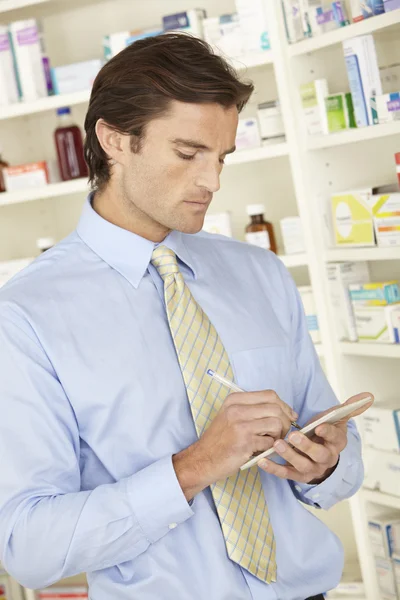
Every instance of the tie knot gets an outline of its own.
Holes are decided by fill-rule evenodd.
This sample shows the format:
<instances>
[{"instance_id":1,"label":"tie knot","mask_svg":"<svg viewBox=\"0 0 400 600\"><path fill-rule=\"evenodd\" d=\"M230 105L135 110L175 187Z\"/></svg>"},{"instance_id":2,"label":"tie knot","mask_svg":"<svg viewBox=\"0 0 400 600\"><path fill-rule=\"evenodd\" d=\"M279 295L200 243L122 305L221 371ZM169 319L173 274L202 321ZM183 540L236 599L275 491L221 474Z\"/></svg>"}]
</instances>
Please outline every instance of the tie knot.
<instances>
[{"instance_id":1,"label":"tie knot","mask_svg":"<svg viewBox=\"0 0 400 600\"><path fill-rule=\"evenodd\" d=\"M151 263L155 266L163 280L169 275L178 273L180 272L179 267L177 261L176 254L170 249L165 246L159 246L154 249L152 256Z\"/></svg>"}]
</instances>

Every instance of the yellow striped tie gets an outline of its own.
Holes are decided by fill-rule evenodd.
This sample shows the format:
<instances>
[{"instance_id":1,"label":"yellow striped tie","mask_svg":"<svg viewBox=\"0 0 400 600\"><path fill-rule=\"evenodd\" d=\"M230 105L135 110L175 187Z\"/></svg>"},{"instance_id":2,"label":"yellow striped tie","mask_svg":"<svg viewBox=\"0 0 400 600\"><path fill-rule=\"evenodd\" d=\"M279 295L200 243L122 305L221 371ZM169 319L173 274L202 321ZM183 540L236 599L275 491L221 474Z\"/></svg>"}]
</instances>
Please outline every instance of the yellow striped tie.
<instances>
[{"instance_id":1,"label":"yellow striped tie","mask_svg":"<svg viewBox=\"0 0 400 600\"><path fill-rule=\"evenodd\" d=\"M206 315L193 297L179 269L175 253L164 246L158 246L153 252L152 263L157 269L164 282L164 292L167 314L171 332L185 383L195 425L199 438L219 411L227 395L226 390L206 373L209 368L233 380L233 374L227 353L215 329ZM275 541L259 473L256 466L251 469L239 472L227 479L216 482L211 488L225 540L229 557L258 578L268 583L276 581Z\"/></svg>"}]
</instances>

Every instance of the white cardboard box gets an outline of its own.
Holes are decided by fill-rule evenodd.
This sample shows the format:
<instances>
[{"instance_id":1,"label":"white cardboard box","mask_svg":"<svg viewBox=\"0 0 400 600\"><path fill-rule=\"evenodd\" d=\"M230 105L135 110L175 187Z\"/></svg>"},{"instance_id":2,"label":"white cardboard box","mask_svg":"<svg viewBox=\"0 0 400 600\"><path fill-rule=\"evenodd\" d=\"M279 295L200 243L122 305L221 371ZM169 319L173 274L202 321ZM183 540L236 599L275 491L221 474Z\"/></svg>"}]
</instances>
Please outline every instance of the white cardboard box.
<instances>
[{"instance_id":1,"label":"white cardboard box","mask_svg":"<svg viewBox=\"0 0 400 600\"><path fill-rule=\"evenodd\" d=\"M389 452L400 452L400 399L377 404L376 403L367 411L361 416L363 427L363 440L366 445L373 448Z\"/></svg>"},{"instance_id":2,"label":"white cardboard box","mask_svg":"<svg viewBox=\"0 0 400 600\"><path fill-rule=\"evenodd\" d=\"M369 266L367 262L347 262L327 264L327 269L330 297L335 314L335 326L339 340L357 341L358 339L353 308L348 290L348 286L353 283L362 283L370 281Z\"/></svg>"},{"instance_id":3,"label":"white cardboard box","mask_svg":"<svg viewBox=\"0 0 400 600\"><path fill-rule=\"evenodd\" d=\"M393 554L400 552L400 520L397 514L395 514L391 517L381 518L370 518L368 524L369 537L372 547L374 557L391 558Z\"/></svg>"},{"instance_id":4,"label":"white cardboard box","mask_svg":"<svg viewBox=\"0 0 400 600\"><path fill-rule=\"evenodd\" d=\"M269 36L268 36L266 15L263 0L235 0L236 8L239 18L244 54L252 54L250 53L265 51L270 49Z\"/></svg>"},{"instance_id":5,"label":"white cardboard box","mask_svg":"<svg viewBox=\"0 0 400 600\"><path fill-rule=\"evenodd\" d=\"M328 84L326 79L318 79L300 86L300 93L306 130L309 135L313 135L328 134L328 124L325 100L329 93Z\"/></svg>"},{"instance_id":6,"label":"white cardboard box","mask_svg":"<svg viewBox=\"0 0 400 600\"><path fill-rule=\"evenodd\" d=\"M363 450L363 455L365 470L364 486L370 489L378 489L382 492L392 495L400 497L400 453L391 453L366 447Z\"/></svg>"},{"instance_id":7,"label":"white cardboard box","mask_svg":"<svg viewBox=\"0 0 400 600\"><path fill-rule=\"evenodd\" d=\"M301 253L306 251L304 235L301 219L300 217L297 216L293 217L288 217L281 219L280 223L284 247L285 254L289 255Z\"/></svg>"},{"instance_id":8,"label":"white cardboard box","mask_svg":"<svg viewBox=\"0 0 400 600\"><path fill-rule=\"evenodd\" d=\"M38 22L34 19L15 22L10 24L10 31L16 66L16 71L22 94L22 101L29 102L48 96L47 85L43 60L43 56L41 34Z\"/></svg>"},{"instance_id":9,"label":"white cardboard box","mask_svg":"<svg viewBox=\"0 0 400 600\"><path fill-rule=\"evenodd\" d=\"M372 343L394 343L394 337L392 329L392 323L394 316L400 312L400 304L395 304L387 306L360 306L356 303L353 303L353 307L357 332L358 339L363 342Z\"/></svg>"},{"instance_id":10,"label":"white cardboard box","mask_svg":"<svg viewBox=\"0 0 400 600\"><path fill-rule=\"evenodd\" d=\"M320 343L321 339L317 315L316 312L316 307L314 298L314 294L311 286L300 286L298 288L302 301L307 321L308 330L312 339L314 343Z\"/></svg>"},{"instance_id":11,"label":"white cardboard box","mask_svg":"<svg viewBox=\"0 0 400 600\"><path fill-rule=\"evenodd\" d=\"M238 151L243 150L249 149L261 146L261 139L258 122L257 118L241 118L239 120L236 138L236 147Z\"/></svg>"},{"instance_id":12,"label":"white cardboard box","mask_svg":"<svg viewBox=\"0 0 400 600\"><path fill-rule=\"evenodd\" d=\"M232 237L231 217L229 212L221 212L223 213L210 214L206 214L204 221L203 230L209 233L220 234L228 237Z\"/></svg>"},{"instance_id":13,"label":"white cardboard box","mask_svg":"<svg viewBox=\"0 0 400 600\"><path fill-rule=\"evenodd\" d=\"M400 553L392 556L394 575L396 586L398 598L400 598Z\"/></svg>"},{"instance_id":14,"label":"white cardboard box","mask_svg":"<svg viewBox=\"0 0 400 600\"><path fill-rule=\"evenodd\" d=\"M14 70L12 54L8 32L8 27L0 25L0 106L18 102L19 96L16 78Z\"/></svg>"},{"instance_id":15,"label":"white cardboard box","mask_svg":"<svg viewBox=\"0 0 400 600\"><path fill-rule=\"evenodd\" d=\"M390 559L382 558L376 558L375 563L378 581L380 592L380 600L397 600L397 595L394 576L394 571L392 562Z\"/></svg>"}]
</instances>

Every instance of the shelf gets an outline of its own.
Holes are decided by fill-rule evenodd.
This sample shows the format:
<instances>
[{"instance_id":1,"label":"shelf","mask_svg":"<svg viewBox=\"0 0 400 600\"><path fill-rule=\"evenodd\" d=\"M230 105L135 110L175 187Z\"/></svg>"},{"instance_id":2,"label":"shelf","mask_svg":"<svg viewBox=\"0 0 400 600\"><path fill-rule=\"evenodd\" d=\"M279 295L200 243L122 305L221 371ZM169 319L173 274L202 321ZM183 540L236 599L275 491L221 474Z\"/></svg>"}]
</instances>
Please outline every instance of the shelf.
<instances>
[{"instance_id":1,"label":"shelf","mask_svg":"<svg viewBox=\"0 0 400 600\"><path fill-rule=\"evenodd\" d=\"M391 123L378 125L373 125L357 129L351 129L336 133L327 135L323 135L309 136L307 142L307 150L315 150L328 148L348 144L368 141L394 135L400 135L400 121Z\"/></svg>"},{"instance_id":2,"label":"shelf","mask_svg":"<svg viewBox=\"0 0 400 600\"><path fill-rule=\"evenodd\" d=\"M90 96L90 91L88 90L81 92L76 92L69 94L51 96L28 103L18 103L0 107L0 120L15 118L52 110L66 106L68 107L79 104L88 103Z\"/></svg>"},{"instance_id":3,"label":"shelf","mask_svg":"<svg viewBox=\"0 0 400 600\"><path fill-rule=\"evenodd\" d=\"M27 7L47 3L52 0L0 0L0 14L2 13Z\"/></svg>"},{"instance_id":4,"label":"shelf","mask_svg":"<svg viewBox=\"0 0 400 600\"><path fill-rule=\"evenodd\" d=\"M253 162L266 159L287 156L289 152L287 143L281 142L283 143L278 143L246 150L237 151L233 154L227 156L226 161L227 166L244 163Z\"/></svg>"},{"instance_id":5,"label":"shelf","mask_svg":"<svg viewBox=\"0 0 400 600\"><path fill-rule=\"evenodd\" d=\"M0 206L13 204L56 197L80 193L88 193L89 189L87 178L72 180L72 181L50 184L46 186L35 188L30 188L19 191L2 193L0 195Z\"/></svg>"},{"instance_id":6,"label":"shelf","mask_svg":"<svg viewBox=\"0 0 400 600\"><path fill-rule=\"evenodd\" d=\"M357 36L374 33L383 29L400 24L400 10L394 10L394 11L367 19L358 23L354 23L346 27L343 27L331 32L314 37L297 43L289 47L288 52L290 57L300 56L318 50L340 43L346 40Z\"/></svg>"},{"instance_id":7,"label":"shelf","mask_svg":"<svg viewBox=\"0 0 400 600\"><path fill-rule=\"evenodd\" d=\"M308 266L308 261L306 253L298 253L300 254L286 255L277 255L287 268L292 268L297 267Z\"/></svg>"},{"instance_id":8,"label":"shelf","mask_svg":"<svg viewBox=\"0 0 400 600\"><path fill-rule=\"evenodd\" d=\"M400 497L393 496L379 491L365 489L364 487L363 492L364 498L368 501L382 506L386 506L392 508L400 510Z\"/></svg>"},{"instance_id":9,"label":"shelf","mask_svg":"<svg viewBox=\"0 0 400 600\"><path fill-rule=\"evenodd\" d=\"M372 261L395 260L400 260L400 247L390 247L386 248L372 247L357 247L353 248L344 248L332 249L327 251L325 257L326 262L358 261Z\"/></svg>"},{"instance_id":10,"label":"shelf","mask_svg":"<svg viewBox=\"0 0 400 600\"><path fill-rule=\"evenodd\" d=\"M384 358L400 358L400 344L386 344L354 342L342 342L339 344L341 353L345 355Z\"/></svg>"}]
</instances>

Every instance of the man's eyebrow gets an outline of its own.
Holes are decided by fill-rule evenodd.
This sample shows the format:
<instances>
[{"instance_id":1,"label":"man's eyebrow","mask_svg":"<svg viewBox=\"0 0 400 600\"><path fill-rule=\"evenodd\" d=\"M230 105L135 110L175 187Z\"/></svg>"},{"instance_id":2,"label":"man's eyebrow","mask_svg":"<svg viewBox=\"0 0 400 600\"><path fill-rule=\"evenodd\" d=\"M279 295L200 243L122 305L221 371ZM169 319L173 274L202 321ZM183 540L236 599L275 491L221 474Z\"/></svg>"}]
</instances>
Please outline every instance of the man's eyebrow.
<instances>
[{"instance_id":1,"label":"man's eyebrow","mask_svg":"<svg viewBox=\"0 0 400 600\"><path fill-rule=\"evenodd\" d=\"M171 140L173 144L179 145L183 145L187 147L190 147L195 149L210 150L210 147L198 141L190 139L178 138L174 138L176 139ZM226 155L235 152L236 148L236 145L228 150L224 153L222 153Z\"/></svg>"}]
</instances>

